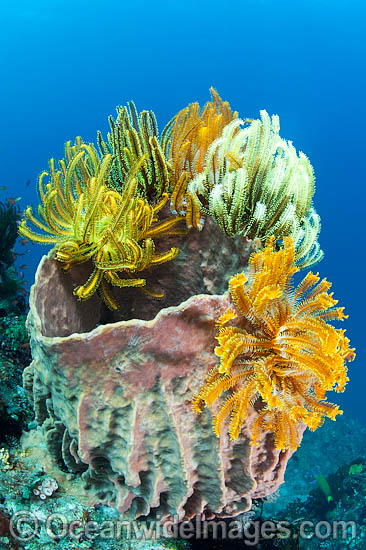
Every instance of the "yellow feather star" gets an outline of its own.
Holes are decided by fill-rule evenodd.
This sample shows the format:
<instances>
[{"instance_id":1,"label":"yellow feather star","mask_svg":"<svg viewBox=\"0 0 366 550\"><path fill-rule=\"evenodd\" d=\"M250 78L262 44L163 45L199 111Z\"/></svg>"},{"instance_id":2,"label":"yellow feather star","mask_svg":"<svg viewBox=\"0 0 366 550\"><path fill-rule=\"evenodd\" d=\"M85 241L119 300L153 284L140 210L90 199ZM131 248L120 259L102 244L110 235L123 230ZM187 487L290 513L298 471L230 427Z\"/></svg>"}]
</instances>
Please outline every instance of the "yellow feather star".
<instances>
[{"instance_id":1,"label":"yellow feather star","mask_svg":"<svg viewBox=\"0 0 366 550\"><path fill-rule=\"evenodd\" d=\"M132 167L120 191L110 188L107 183L113 161L112 155L107 154L100 159L94 145L85 145L79 137L72 147L69 141L65 147L65 160L60 161L60 170L56 170L54 159L50 161L50 181L44 186L43 181L48 174L44 171L39 178L39 191L42 203L38 208L39 218L35 217L30 206L25 212L25 216L19 228L19 233L32 240L42 243L55 245L55 259L61 262L64 270L68 271L72 265L92 260L94 268L86 283L75 288L73 293L81 300L87 300L98 290L109 308L114 309L118 307L111 293L108 283L120 287L130 286L145 287L146 279L134 278L133 274L150 266L160 264L174 259L180 250L174 248L162 253L156 252L153 238L174 233L174 226L184 218L175 216L159 222L157 216L170 198L165 192L158 203L152 206L137 193L137 173L145 161L145 156L141 157ZM27 226L27 219L44 233L36 233ZM141 288L155 298L164 296ZM125 273L128 278L121 278L119 272Z\"/></svg>"},{"instance_id":2,"label":"yellow feather star","mask_svg":"<svg viewBox=\"0 0 366 550\"><path fill-rule=\"evenodd\" d=\"M250 257L248 280L244 274L238 274L229 281L229 289L235 309L230 309L219 318L216 353L221 361L208 373L205 383L193 401L193 409L199 413L204 406L211 406L225 393L229 391L229 395L219 409L214 421L214 429L218 436L227 417L231 415L229 430L231 439L236 439L240 433L248 408L255 403L259 415L252 427L251 444L257 444L260 429L273 432L276 447L283 450L298 447L300 440L298 425L300 421L313 430L320 426L326 417L333 419L341 412L336 405L327 402L325 395L328 390L343 392L348 380L346 362L354 359L355 354L342 330L335 328L326 321L346 319L342 307L336 307L337 302L328 291L331 285L326 279L320 280L318 274L308 273L295 290L291 288L292 277L299 269L295 264L295 247L291 237L284 238L284 248L275 251L275 238L271 237L264 248ZM234 317L238 318L237 327L230 324Z\"/></svg>"}]
</instances>

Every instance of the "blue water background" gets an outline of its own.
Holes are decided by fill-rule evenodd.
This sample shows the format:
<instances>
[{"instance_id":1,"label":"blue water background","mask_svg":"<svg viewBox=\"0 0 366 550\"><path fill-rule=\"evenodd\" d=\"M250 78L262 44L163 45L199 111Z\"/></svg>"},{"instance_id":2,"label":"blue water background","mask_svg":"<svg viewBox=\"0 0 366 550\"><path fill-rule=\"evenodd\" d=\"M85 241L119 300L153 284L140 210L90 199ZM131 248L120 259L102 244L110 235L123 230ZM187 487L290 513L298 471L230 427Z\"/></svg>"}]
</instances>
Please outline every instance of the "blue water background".
<instances>
[{"instance_id":1,"label":"blue water background","mask_svg":"<svg viewBox=\"0 0 366 550\"><path fill-rule=\"evenodd\" d=\"M300 1L245 0L225 3L216 1L148 2L46 0L3 2L0 23L0 58L1 74L0 103L0 186L6 186L0 198L22 196L21 207L38 203L35 187L37 175L44 170L50 157L63 158L63 142L81 135L86 142L95 140L96 130L108 131L107 115L115 113L115 107L133 99L139 110L152 109L157 114L160 130L177 111L193 101L206 102L211 84L243 117L257 118L262 108L280 116L282 136L308 155L315 169L316 185L315 205L322 219L320 241L326 257L315 269L332 281L334 293L351 317L343 324L357 351L357 360L350 364L350 382L344 395L329 394L329 399L341 404L346 412L366 422L365 321L365 131L366 125L365 94L365 24L366 8L364 2L352 0ZM35 269L46 248L32 244L29 254L17 263L30 266L23 271L29 284L33 282Z\"/></svg>"}]
</instances>

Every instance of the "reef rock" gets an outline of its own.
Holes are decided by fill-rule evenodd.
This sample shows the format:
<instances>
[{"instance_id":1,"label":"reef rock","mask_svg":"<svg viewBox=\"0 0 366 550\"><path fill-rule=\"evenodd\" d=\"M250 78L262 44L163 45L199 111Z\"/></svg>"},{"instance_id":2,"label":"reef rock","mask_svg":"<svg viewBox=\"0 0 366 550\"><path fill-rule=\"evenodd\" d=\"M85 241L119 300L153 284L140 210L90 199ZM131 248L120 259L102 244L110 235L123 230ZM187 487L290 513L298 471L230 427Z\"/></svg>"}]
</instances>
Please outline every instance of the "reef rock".
<instances>
[{"instance_id":1,"label":"reef rock","mask_svg":"<svg viewBox=\"0 0 366 550\"><path fill-rule=\"evenodd\" d=\"M24 371L24 385L34 406L37 421L43 428L49 451L57 462L61 461L76 475L81 475L94 502L113 505L128 519L145 516L178 521L200 515L205 518L234 516L249 509L253 498L264 497L274 492L282 482L291 451L281 452L275 448L272 433L263 433L258 447L249 446L248 431L257 414L254 408L249 413L246 425L237 441L229 441L225 431L219 440L212 430L212 415L206 408L200 416L194 413L191 406L192 396L201 385L207 372L217 361L214 351L217 318L229 305L229 295L221 292L229 277L246 265L250 247L232 239L225 240L209 227L197 238L188 238L180 260L149 278L153 281L169 280L166 301L159 303L133 289L122 297L120 319L109 318L98 296L80 304L72 293L73 284L85 280L88 266L83 264L65 276L51 254L41 260L31 292L28 321L33 361ZM207 237L218 238L218 245L209 252L202 245ZM192 260L183 264L188 254ZM205 290L217 294L199 293Z\"/></svg>"}]
</instances>

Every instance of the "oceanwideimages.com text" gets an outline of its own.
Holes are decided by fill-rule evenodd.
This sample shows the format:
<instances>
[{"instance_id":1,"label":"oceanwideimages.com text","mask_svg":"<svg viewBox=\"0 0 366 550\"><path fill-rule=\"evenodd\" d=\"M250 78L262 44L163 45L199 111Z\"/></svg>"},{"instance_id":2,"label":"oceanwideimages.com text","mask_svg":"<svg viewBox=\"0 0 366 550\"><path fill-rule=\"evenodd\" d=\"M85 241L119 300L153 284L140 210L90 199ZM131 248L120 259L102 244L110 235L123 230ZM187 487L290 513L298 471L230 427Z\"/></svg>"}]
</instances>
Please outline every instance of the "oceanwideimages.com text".
<instances>
[{"instance_id":1,"label":"oceanwideimages.com text","mask_svg":"<svg viewBox=\"0 0 366 550\"><path fill-rule=\"evenodd\" d=\"M90 540L124 540L128 539L141 540L158 540L166 538L173 538L187 540L195 539L228 540L242 540L248 547L256 545L262 540L298 538L302 539L335 540L343 540L357 537L357 529L354 521L324 521L314 522L305 520L296 524L296 528L289 521L252 521L245 523L240 519L234 519L230 521L218 520L202 521L198 518L193 520L179 523L178 517L164 522L158 521L112 521L108 520L103 522L74 520L70 522L63 514L57 513L49 515L45 520L40 521L34 513L24 510L13 515L10 521L10 531L13 538L20 542L27 542L39 538L41 533L43 541L45 536L54 541L58 541L67 538L77 541Z\"/></svg>"}]
</instances>

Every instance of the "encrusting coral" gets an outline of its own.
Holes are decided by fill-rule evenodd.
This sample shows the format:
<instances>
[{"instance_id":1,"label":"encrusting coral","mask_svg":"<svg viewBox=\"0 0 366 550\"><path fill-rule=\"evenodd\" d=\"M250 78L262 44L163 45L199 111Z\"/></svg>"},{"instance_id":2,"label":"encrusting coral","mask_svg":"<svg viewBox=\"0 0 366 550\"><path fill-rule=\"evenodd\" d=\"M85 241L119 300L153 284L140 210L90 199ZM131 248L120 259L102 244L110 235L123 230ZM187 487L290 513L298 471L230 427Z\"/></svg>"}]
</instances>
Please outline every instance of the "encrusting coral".
<instances>
[{"instance_id":1,"label":"encrusting coral","mask_svg":"<svg viewBox=\"0 0 366 550\"><path fill-rule=\"evenodd\" d=\"M93 270L85 284L75 287L74 294L81 300L87 299L98 290L109 308L114 309L118 307L107 283L119 287L136 286L156 297L162 296L145 289L146 280L142 278L134 278L133 274L152 265L157 265L173 259L178 253L178 248L173 248L160 254L156 251L153 238L169 234L182 218L178 216L172 216L160 222L157 216L168 200L168 193L163 193L159 201L153 207L137 193L138 180L136 174L146 160L144 155L132 163L119 192L108 186L107 182L114 159L110 153L100 158L94 146L85 144L78 138L72 147L69 141L65 147L66 160L60 161L60 170L56 169L54 159L49 162L50 180L44 188L43 181L48 174L44 171L39 178L39 192L44 205L38 207L39 220L34 215L30 206L26 209L25 216L19 228L19 232L26 237L42 243L55 245L55 259L61 262L64 270L68 271L72 265L92 260ZM27 226L27 219L45 233L36 233ZM118 273L122 271L128 278L121 278Z\"/></svg>"},{"instance_id":2,"label":"encrusting coral","mask_svg":"<svg viewBox=\"0 0 366 550\"><path fill-rule=\"evenodd\" d=\"M342 330L335 328L326 321L346 319L342 307L335 307L337 302L328 291L331 285L325 278L319 282L319 275L309 272L295 290L291 285L293 276L299 269L295 264L295 248L291 238L284 238L284 248L275 251L275 240L272 236L264 249L252 255L249 262L249 278L242 273L232 278L228 284L234 306L221 315L217 323L219 330L217 337L219 345L214 349L220 361L209 373L205 382L193 402L194 409L199 413L204 405L209 406L218 401L221 395L231 391L217 412L214 422L214 430L218 436L226 419L231 414L229 431L231 439L236 439L241 431L248 410L254 403L259 415L252 428L251 443L256 446L260 428L274 433L276 447L280 449L296 449L299 444L299 421L313 430L320 426L326 417L333 419L341 412L338 407L326 401L326 392L331 389L343 393L347 380L346 361L352 360L355 354ZM237 318L236 326L230 323Z\"/></svg>"}]
</instances>

